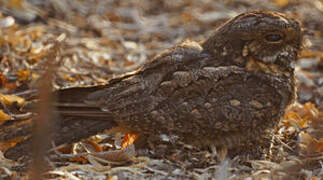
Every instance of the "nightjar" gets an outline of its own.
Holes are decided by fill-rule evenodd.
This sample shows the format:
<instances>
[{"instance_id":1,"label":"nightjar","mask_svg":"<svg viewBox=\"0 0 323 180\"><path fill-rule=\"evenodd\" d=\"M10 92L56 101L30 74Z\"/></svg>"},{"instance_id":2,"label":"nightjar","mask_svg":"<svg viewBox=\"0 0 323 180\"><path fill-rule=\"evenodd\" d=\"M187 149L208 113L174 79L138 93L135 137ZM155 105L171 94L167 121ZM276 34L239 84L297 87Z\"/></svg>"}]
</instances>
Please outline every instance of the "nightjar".
<instances>
[{"instance_id":1,"label":"nightjar","mask_svg":"<svg viewBox=\"0 0 323 180\"><path fill-rule=\"evenodd\" d=\"M241 14L228 21L217 29L214 34L202 43L188 40L159 54L140 69L136 71L112 80L107 85L86 88L82 90L83 94L78 94L78 88L61 90L61 94L74 94L85 107L97 108L97 111L83 113L87 116L105 115L112 116L119 126L126 127L130 132L151 135L165 134L178 136L193 144L197 143L205 145L209 144L231 148L241 145L251 140L259 139L265 131L273 129L277 125L285 110L295 99L295 91L294 64L302 44L302 31L299 23L283 14L275 12L255 11ZM73 105L73 101L67 95L60 99L62 104ZM62 115L83 115L79 112L63 111L64 107L60 107Z\"/></svg>"}]
</instances>

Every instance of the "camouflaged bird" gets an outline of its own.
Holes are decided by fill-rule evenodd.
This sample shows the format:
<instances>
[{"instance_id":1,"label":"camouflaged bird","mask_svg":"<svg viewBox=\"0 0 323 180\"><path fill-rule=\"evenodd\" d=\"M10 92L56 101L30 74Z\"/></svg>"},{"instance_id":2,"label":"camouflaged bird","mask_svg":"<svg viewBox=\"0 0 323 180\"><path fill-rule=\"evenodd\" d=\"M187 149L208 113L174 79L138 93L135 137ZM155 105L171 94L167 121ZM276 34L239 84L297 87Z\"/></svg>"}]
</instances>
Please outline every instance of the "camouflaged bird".
<instances>
[{"instance_id":1,"label":"camouflaged bird","mask_svg":"<svg viewBox=\"0 0 323 180\"><path fill-rule=\"evenodd\" d=\"M110 114L119 126L125 127L133 133L152 135L165 134L178 136L193 144L197 143L205 145L210 144L221 147L232 148L260 138L265 131L272 129L277 125L285 110L295 99L294 63L301 47L302 37L302 31L298 22L282 14L275 12L254 11L241 14L219 27L212 36L202 43L187 40L182 43L159 54L137 71L116 79L111 80L107 85L100 87L94 92L89 92L88 96L81 100L87 106L102 109L102 114Z\"/></svg>"}]
</instances>

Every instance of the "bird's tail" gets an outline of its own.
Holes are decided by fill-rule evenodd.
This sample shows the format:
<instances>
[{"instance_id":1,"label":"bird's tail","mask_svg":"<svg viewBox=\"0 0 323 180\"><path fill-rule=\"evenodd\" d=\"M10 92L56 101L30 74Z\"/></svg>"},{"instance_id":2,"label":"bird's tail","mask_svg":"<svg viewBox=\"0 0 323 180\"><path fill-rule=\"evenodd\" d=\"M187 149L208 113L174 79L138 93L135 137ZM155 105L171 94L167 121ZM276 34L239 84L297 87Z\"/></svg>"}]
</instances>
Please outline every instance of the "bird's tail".
<instances>
[{"instance_id":1,"label":"bird's tail","mask_svg":"<svg viewBox=\"0 0 323 180\"><path fill-rule=\"evenodd\" d=\"M80 87L64 89L56 91L54 94L56 100L54 104L55 108L55 109L60 116L67 117L82 117L98 119L105 119L110 116L111 116L111 113L104 111L99 107L95 105L91 105L87 103L84 102L84 99L90 94L94 92L104 88L103 86L96 86L92 87Z\"/></svg>"},{"instance_id":2,"label":"bird's tail","mask_svg":"<svg viewBox=\"0 0 323 180\"><path fill-rule=\"evenodd\" d=\"M96 86L92 87L80 87L70 88L58 90L53 93L53 106L54 116L53 118L55 126L55 131L53 137L54 142L58 145L63 143L67 143L79 141L80 139L88 137L99 133L106 129L110 129L117 125L114 118L110 112L103 111L100 107L95 106L84 103L84 99L91 93L95 91L99 90L103 88L103 86ZM37 114L42 112L37 112L38 108L38 102L32 103L24 108L24 111L32 111Z\"/></svg>"}]
</instances>

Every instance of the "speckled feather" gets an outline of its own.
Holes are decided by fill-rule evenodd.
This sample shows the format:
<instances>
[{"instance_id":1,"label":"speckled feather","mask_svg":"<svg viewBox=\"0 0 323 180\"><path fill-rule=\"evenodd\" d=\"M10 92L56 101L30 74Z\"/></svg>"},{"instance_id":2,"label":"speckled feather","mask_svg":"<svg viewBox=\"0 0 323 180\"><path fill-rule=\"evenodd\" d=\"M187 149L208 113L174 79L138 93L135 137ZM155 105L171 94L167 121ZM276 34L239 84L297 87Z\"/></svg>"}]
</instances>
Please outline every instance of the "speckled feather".
<instances>
[{"instance_id":1,"label":"speckled feather","mask_svg":"<svg viewBox=\"0 0 323 180\"><path fill-rule=\"evenodd\" d=\"M266 130L274 128L278 123L288 105L292 103L295 97L295 83L293 63L296 59L301 45L302 35L299 23L282 14L271 12L249 12L240 15L219 27L211 37L201 44L188 40L158 55L146 64L139 70L123 77L113 80L102 89L90 94L84 101L88 105L102 108L112 114L119 125L127 127L136 133L151 134L167 134L182 137L190 142L203 142L225 147L232 148L249 140L257 139ZM269 42L268 34L278 34L282 39L276 42Z\"/></svg>"}]
</instances>

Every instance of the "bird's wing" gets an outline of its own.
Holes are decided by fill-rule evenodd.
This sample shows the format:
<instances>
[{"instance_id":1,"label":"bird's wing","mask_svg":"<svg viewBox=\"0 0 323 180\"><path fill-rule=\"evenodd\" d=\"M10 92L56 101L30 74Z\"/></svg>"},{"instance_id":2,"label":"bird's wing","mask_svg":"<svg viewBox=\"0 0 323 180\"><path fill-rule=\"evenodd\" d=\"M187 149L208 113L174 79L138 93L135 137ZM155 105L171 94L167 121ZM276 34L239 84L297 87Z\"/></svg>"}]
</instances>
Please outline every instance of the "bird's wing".
<instances>
[{"instance_id":1,"label":"bird's wing","mask_svg":"<svg viewBox=\"0 0 323 180\"><path fill-rule=\"evenodd\" d=\"M197 42L186 40L181 44L169 49L158 55L150 61L145 64L142 68L135 72L116 79L111 80L107 85L84 88L72 88L61 90L57 92L58 100L57 107L60 107L60 112L66 115L71 115L97 116L103 116L107 114L116 113L121 109L127 109L125 114L138 113L141 105L143 111L149 111L149 109L153 109L160 100L161 99L155 99L151 95L165 78L180 69L186 69L191 68L188 66L195 66L204 59L208 59L209 55L202 52L202 48ZM98 110L99 108L105 111Z\"/></svg>"},{"instance_id":2,"label":"bird's wing","mask_svg":"<svg viewBox=\"0 0 323 180\"><path fill-rule=\"evenodd\" d=\"M222 67L198 67L178 70L174 72L168 72L167 76L163 76L156 89L155 84L152 89L147 90L141 86L144 80L139 81L137 87L135 83L121 88L117 86L117 94L112 91L102 91L108 94L112 92L112 96L103 95L111 100L106 102L106 108L118 116L118 123L144 132L153 133L173 133L184 137L188 135L194 137L204 137L214 139L217 145L222 145L227 147L231 147L249 138L251 139L255 136L265 135L264 131L275 126L279 121L283 114L285 109L292 99L293 86L288 78L257 72L251 72L235 66L226 66ZM152 86L148 83L145 87Z\"/></svg>"},{"instance_id":3,"label":"bird's wing","mask_svg":"<svg viewBox=\"0 0 323 180\"><path fill-rule=\"evenodd\" d=\"M139 110L141 105L143 111L148 111L152 109L162 100L151 95L158 89L161 82L173 73L182 69L188 69L194 66L199 66L199 63L211 56L207 54L202 53L202 48L197 42L189 41L185 41L184 43L169 49L157 56L132 75L128 75L117 80L112 81L103 89L90 94L85 100L86 103L90 105L95 105L104 108L108 111L119 113L118 109L126 109L127 113L139 113L138 108Z\"/></svg>"},{"instance_id":4,"label":"bird's wing","mask_svg":"<svg viewBox=\"0 0 323 180\"><path fill-rule=\"evenodd\" d=\"M155 121L155 126L166 131L186 134L190 134L196 137L204 136L208 138L216 138L221 137L232 132L246 132L241 136L249 137L246 135L257 136L256 132L263 131L277 124L285 109L292 99L292 85L287 78L280 77L258 72L249 72L242 68L230 66L224 67L204 67L195 71L182 71L174 73L168 79L163 81L159 89L153 93L155 97L168 97L161 101L151 113L146 115L148 119L160 119ZM147 125L147 127L155 127L152 125Z\"/></svg>"}]
</instances>

